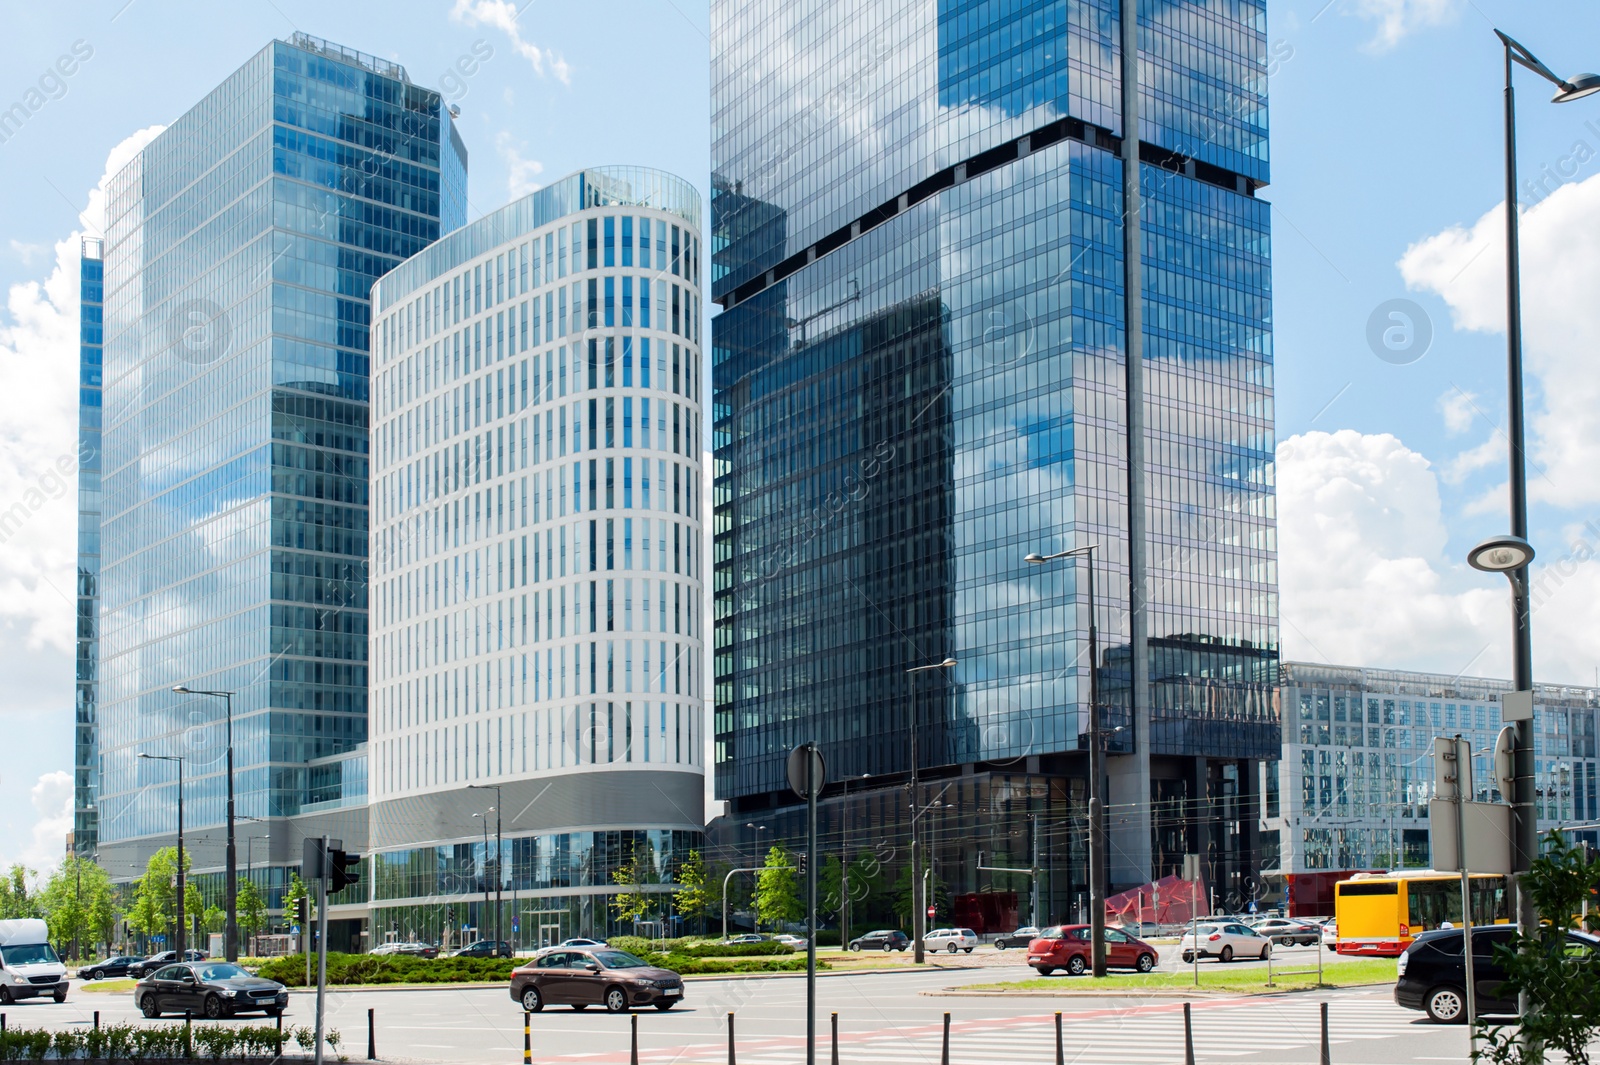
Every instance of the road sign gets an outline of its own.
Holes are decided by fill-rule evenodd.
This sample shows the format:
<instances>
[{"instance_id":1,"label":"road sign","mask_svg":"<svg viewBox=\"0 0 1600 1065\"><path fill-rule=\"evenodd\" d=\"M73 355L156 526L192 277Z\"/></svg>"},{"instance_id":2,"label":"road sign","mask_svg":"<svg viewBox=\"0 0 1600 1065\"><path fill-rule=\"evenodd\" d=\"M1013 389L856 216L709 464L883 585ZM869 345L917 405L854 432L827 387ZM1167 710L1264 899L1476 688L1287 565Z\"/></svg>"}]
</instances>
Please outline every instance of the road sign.
<instances>
[{"instance_id":1,"label":"road sign","mask_svg":"<svg viewBox=\"0 0 1600 1065\"><path fill-rule=\"evenodd\" d=\"M1251 914L1257 913L1257 903L1255 899L1251 899L1249 902L1247 912Z\"/></svg>"},{"instance_id":2,"label":"road sign","mask_svg":"<svg viewBox=\"0 0 1600 1065\"><path fill-rule=\"evenodd\" d=\"M520 927L519 918L514 916L512 923L512 930L514 934L518 933Z\"/></svg>"},{"instance_id":3,"label":"road sign","mask_svg":"<svg viewBox=\"0 0 1600 1065\"><path fill-rule=\"evenodd\" d=\"M300 934L301 929L299 924L295 924L291 926L291 934L297 935Z\"/></svg>"},{"instance_id":4,"label":"road sign","mask_svg":"<svg viewBox=\"0 0 1600 1065\"><path fill-rule=\"evenodd\" d=\"M808 798L810 794L806 772L806 755L809 751L811 758L811 774L810 778L819 794L826 783L826 770L825 763L819 749L813 744L803 744L792 749L787 760L787 776L791 787L800 798Z\"/></svg>"},{"instance_id":5,"label":"road sign","mask_svg":"<svg viewBox=\"0 0 1600 1065\"><path fill-rule=\"evenodd\" d=\"M158 943L166 943L166 936L163 934L158 934L151 937L153 942Z\"/></svg>"},{"instance_id":6,"label":"road sign","mask_svg":"<svg viewBox=\"0 0 1600 1065\"><path fill-rule=\"evenodd\" d=\"M930 904L927 908L927 917L930 919L934 918L936 914L936 907Z\"/></svg>"}]
</instances>

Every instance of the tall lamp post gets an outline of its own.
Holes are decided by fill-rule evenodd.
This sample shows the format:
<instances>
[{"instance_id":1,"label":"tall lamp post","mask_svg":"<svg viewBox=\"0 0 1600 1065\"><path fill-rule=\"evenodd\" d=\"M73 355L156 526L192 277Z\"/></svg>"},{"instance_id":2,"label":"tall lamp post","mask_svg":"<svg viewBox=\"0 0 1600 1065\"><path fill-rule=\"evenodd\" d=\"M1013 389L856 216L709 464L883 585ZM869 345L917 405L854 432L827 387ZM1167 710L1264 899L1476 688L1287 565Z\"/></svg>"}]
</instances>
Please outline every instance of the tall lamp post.
<instances>
[{"instance_id":1,"label":"tall lamp post","mask_svg":"<svg viewBox=\"0 0 1600 1065\"><path fill-rule=\"evenodd\" d=\"M1088 865L1093 976L1102 978L1107 975L1105 936L1105 846L1104 815L1101 800L1103 781L1102 734L1098 693L1098 656L1094 553L1098 545L1090 545L1046 555L1031 553L1024 558L1029 564L1042 564L1066 558L1085 558L1087 571L1087 603L1089 614L1088 649L1090 661L1089 678L1089 788L1088 811L1089 844Z\"/></svg>"},{"instance_id":2,"label":"tall lamp post","mask_svg":"<svg viewBox=\"0 0 1600 1065\"><path fill-rule=\"evenodd\" d=\"M914 963L922 964L925 959L923 938L925 934L926 918L921 866L921 855L918 842L919 800L919 769L918 718L915 694L915 675L922 672L952 668L958 664L954 658L948 657L940 662L910 668L906 670L911 691L910 710L910 838L912 869Z\"/></svg>"},{"instance_id":3,"label":"tall lamp post","mask_svg":"<svg viewBox=\"0 0 1600 1065\"><path fill-rule=\"evenodd\" d=\"M471 815L476 819L481 817L483 824L485 853L485 868L487 866L487 855L489 846L488 827L488 815L492 810L481 813L475 813ZM485 869L483 884L485 911L490 907L490 899L488 875ZM481 916L478 925L478 936L481 941L484 937L483 923ZM498 941L495 948L498 949Z\"/></svg>"},{"instance_id":4,"label":"tall lamp post","mask_svg":"<svg viewBox=\"0 0 1600 1065\"><path fill-rule=\"evenodd\" d=\"M1518 692L1532 691L1531 632L1528 597L1528 565L1535 554L1528 543L1520 291L1520 263L1513 78L1514 64L1531 70L1558 88L1552 103L1572 102L1600 91L1600 75L1585 72L1569 80L1558 77L1525 47L1497 29L1504 53L1504 127L1507 282L1507 349L1510 536L1493 537L1473 549L1467 561L1477 569L1504 573L1511 583L1513 612L1513 689ZM1534 746L1532 717L1515 722L1512 872L1527 872L1538 850L1534 784ZM1525 931L1535 926L1532 899L1526 890L1518 890L1519 921Z\"/></svg>"},{"instance_id":5,"label":"tall lamp post","mask_svg":"<svg viewBox=\"0 0 1600 1065\"><path fill-rule=\"evenodd\" d=\"M503 940L501 919L502 901L502 888L503 878L501 866L501 857L503 850L501 811L503 805L502 786L498 784L468 784L469 789L488 790L495 790L497 798L494 809L496 822L495 827L495 931L496 949Z\"/></svg>"},{"instance_id":6,"label":"tall lamp post","mask_svg":"<svg viewBox=\"0 0 1600 1065\"><path fill-rule=\"evenodd\" d=\"M226 724L226 810L225 905L224 950L227 961L238 961L237 889L237 868L235 834L234 763L231 703L233 692L220 690L195 690L180 684L170 689L176 694L197 695L224 699Z\"/></svg>"},{"instance_id":7,"label":"tall lamp post","mask_svg":"<svg viewBox=\"0 0 1600 1065\"><path fill-rule=\"evenodd\" d=\"M186 882L185 875L183 821L183 774L184 756L156 755L140 752L138 757L142 759L174 762L178 765L177 790L177 853L176 876L176 929L174 946L177 960L184 961L185 940L184 913Z\"/></svg>"}]
</instances>

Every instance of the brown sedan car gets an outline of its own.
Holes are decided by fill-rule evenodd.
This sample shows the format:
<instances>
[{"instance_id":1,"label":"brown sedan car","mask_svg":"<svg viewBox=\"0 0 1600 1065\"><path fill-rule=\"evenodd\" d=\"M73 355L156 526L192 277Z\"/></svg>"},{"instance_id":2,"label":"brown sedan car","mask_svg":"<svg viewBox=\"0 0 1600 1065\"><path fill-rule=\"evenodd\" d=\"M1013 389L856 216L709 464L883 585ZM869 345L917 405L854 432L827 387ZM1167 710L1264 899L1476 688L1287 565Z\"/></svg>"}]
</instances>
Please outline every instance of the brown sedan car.
<instances>
[{"instance_id":1,"label":"brown sedan car","mask_svg":"<svg viewBox=\"0 0 1600 1065\"><path fill-rule=\"evenodd\" d=\"M652 967L632 954L616 949L600 947L589 949L555 949L512 971L509 995L526 1010L539 1011L546 1005L568 1005L579 1011L590 1005L603 1005L609 1012L622 1013L636 1006L652 1005L659 1010L668 1010L682 1000L684 991L682 977L670 970Z\"/></svg>"}]
</instances>

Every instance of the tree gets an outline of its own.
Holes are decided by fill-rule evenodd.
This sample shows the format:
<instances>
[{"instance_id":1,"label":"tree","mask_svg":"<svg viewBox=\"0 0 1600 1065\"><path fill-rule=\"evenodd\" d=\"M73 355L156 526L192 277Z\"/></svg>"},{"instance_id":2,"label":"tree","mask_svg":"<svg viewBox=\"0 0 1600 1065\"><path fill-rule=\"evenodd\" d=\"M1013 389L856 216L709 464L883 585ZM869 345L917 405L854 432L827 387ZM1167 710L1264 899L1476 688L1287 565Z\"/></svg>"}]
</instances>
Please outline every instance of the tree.
<instances>
[{"instance_id":1,"label":"tree","mask_svg":"<svg viewBox=\"0 0 1600 1065\"><path fill-rule=\"evenodd\" d=\"M685 918L704 919L717 912L720 897L707 886L707 869L699 850L691 849L679 868L675 879L678 887L674 895L677 912Z\"/></svg>"},{"instance_id":2,"label":"tree","mask_svg":"<svg viewBox=\"0 0 1600 1065\"><path fill-rule=\"evenodd\" d=\"M841 859L836 855L828 855L818 873L817 901L819 917L825 915L834 916L839 914L843 908L845 872Z\"/></svg>"},{"instance_id":3,"label":"tree","mask_svg":"<svg viewBox=\"0 0 1600 1065\"><path fill-rule=\"evenodd\" d=\"M166 847L157 851L148 859L146 871L135 884L135 900L127 915L129 927L144 936L164 935L170 931L176 915L176 892L177 852L175 847ZM186 851L184 857L185 872L191 864L192 856Z\"/></svg>"},{"instance_id":4,"label":"tree","mask_svg":"<svg viewBox=\"0 0 1600 1065\"><path fill-rule=\"evenodd\" d=\"M755 906L757 921L777 927L800 920L805 912L798 885L797 869L789 854L775 843L769 851L763 868L757 878Z\"/></svg>"},{"instance_id":5,"label":"tree","mask_svg":"<svg viewBox=\"0 0 1600 1065\"><path fill-rule=\"evenodd\" d=\"M185 883L184 905L185 921L188 926L186 936L186 948L200 948L202 927L207 916L205 903L199 886L190 878Z\"/></svg>"},{"instance_id":6,"label":"tree","mask_svg":"<svg viewBox=\"0 0 1600 1065\"><path fill-rule=\"evenodd\" d=\"M30 889L30 882L36 875L34 871L18 863L12 865L4 879L0 881L0 919L37 918L41 913L39 902Z\"/></svg>"},{"instance_id":7,"label":"tree","mask_svg":"<svg viewBox=\"0 0 1600 1065\"><path fill-rule=\"evenodd\" d=\"M912 891L913 882L909 865L902 868L889 893L897 921L904 921L908 930L914 926L914 897ZM941 879L930 875L924 905L934 905L938 914L944 914L947 921L950 917L951 911L947 887ZM928 866L924 861L924 875L928 877Z\"/></svg>"},{"instance_id":8,"label":"tree","mask_svg":"<svg viewBox=\"0 0 1600 1065\"><path fill-rule=\"evenodd\" d=\"M298 873L291 872L289 884L283 895L283 913L285 922L293 926L301 923L300 903L302 899L306 900L308 921L316 921L316 901ZM301 951L309 940L310 928L302 925L301 932Z\"/></svg>"},{"instance_id":9,"label":"tree","mask_svg":"<svg viewBox=\"0 0 1600 1065\"><path fill-rule=\"evenodd\" d=\"M648 855L642 858L636 848L626 861L612 872L612 882L627 889L613 896L610 901L610 907L619 920L637 924L652 908L656 900L653 894L643 890L644 885L657 882L653 862Z\"/></svg>"},{"instance_id":10,"label":"tree","mask_svg":"<svg viewBox=\"0 0 1600 1065\"><path fill-rule=\"evenodd\" d=\"M237 902L237 922L240 933L253 944L254 938L266 926L268 919L268 909L265 902L253 881L246 877L239 877L237 884L236 896Z\"/></svg>"},{"instance_id":11,"label":"tree","mask_svg":"<svg viewBox=\"0 0 1600 1065\"><path fill-rule=\"evenodd\" d=\"M37 899L46 917L52 939L59 944L71 943L77 956L86 947L92 948L97 939L108 938L116 917L115 897L108 874L92 861L72 855L49 877Z\"/></svg>"},{"instance_id":12,"label":"tree","mask_svg":"<svg viewBox=\"0 0 1600 1065\"><path fill-rule=\"evenodd\" d=\"M1593 902L1593 889L1600 877L1600 858L1591 858L1583 846L1569 843L1559 831L1552 830L1546 837L1545 851L1522 877L1522 886L1531 893L1540 924L1533 934L1515 933L1508 946L1497 948L1497 958L1509 976L1504 988L1511 993L1527 993L1530 1009L1519 1025L1488 1027L1485 1044L1474 1052L1474 1062L1493 1062L1499 1065L1535 1065L1546 1060L1545 1048L1559 1049L1565 1062L1589 1065L1589 1047L1600 1029L1600 952L1571 949L1566 936L1586 902ZM1600 915L1591 904L1588 920L1590 932L1600 925Z\"/></svg>"}]
</instances>

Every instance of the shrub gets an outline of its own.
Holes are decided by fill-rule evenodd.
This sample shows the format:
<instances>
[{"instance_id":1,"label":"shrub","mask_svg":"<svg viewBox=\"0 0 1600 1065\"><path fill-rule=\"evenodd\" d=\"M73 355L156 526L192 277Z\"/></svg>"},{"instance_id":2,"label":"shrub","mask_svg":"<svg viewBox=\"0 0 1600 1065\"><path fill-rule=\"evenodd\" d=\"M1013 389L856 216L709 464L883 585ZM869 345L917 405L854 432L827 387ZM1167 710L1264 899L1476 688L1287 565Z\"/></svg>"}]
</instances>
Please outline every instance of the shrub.
<instances>
[{"instance_id":1,"label":"shrub","mask_svg":"<svg viewBox=\"0 0 1600 1065\"><path fill-rule=\"evenodd\" d=\"M402 955L374 955L329 953L327 970L329 986L346 986L354 984L423 983L450 983L474 981L491 982L509 980L511 970L518 964L517 959L461 958L427 959ZM305 986L304 956L288 956L262 965L258 975L294 987Z\"/></svg>"},{"instance_id":2,"label":"shrub","mask_svg":"<svg viewBox=\"0 0 1600 1065\"><path fill-rule=\"evenodd\" d=\"M58 1058L70 1059L78 1056L86 1051L88 1044L88 1032L80 1030L56 1031L53 1041L53 1050Z\"/></svg>"}]
</instances>

